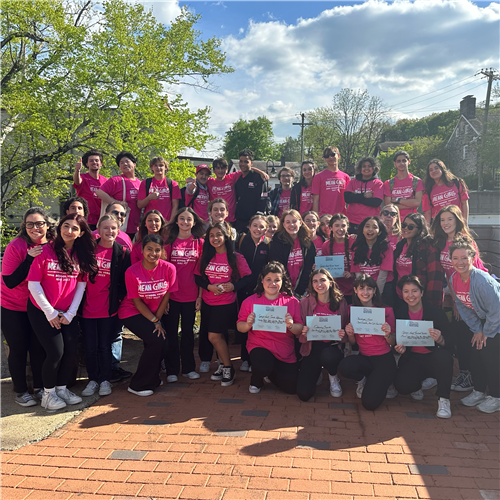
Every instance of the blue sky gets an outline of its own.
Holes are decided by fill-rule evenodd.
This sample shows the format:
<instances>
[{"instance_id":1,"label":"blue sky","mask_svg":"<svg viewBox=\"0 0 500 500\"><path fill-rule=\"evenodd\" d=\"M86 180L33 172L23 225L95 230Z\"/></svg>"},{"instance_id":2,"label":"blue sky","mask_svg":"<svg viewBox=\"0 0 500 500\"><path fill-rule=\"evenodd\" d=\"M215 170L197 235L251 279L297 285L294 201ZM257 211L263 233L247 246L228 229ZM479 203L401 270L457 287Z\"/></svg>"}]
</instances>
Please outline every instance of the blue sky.
<instances>
[{"instance_id":1,"label":"blue sky","mask_svg":"<svg viewBox=\"0 0 500 500\"><path fill-rule=\"evenodd\" d=\"M238 118L249 119L264 115L272 120L276 139L280 141L289 135L296 137L301 129L294 125L300 113L331 104L333 96L343 88L367 89L370 94L382 98L394 119L402 117L418 117L449 109L458 109L462 96L474 94L479 102L485 100L487 82L474 75L483 67L499 68L499 32L500 6L498 2L472 2L468 0L427 0L386 2L378 0L362 2L266 1L184 2L158 1L141 2L147 7L151 7L158 20L167 24L178 14L181 4L202 17L197 26L203 38L218 37L227 56L227 63L235 69L234 74L213 78L214 92L184 89L183 96L191 108L211 106L210 132L218 138L206 147L205 153L210 156L218 153L223 135Z\"/></svg>"}]
</instances>

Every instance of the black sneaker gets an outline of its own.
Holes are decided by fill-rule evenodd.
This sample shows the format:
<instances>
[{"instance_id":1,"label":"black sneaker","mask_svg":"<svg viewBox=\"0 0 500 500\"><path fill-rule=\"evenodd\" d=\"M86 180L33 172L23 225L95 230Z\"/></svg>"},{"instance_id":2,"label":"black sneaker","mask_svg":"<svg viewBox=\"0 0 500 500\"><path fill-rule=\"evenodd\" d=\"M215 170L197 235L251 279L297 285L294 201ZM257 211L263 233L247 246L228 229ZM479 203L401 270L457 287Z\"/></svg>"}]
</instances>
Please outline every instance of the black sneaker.
<instances>
[{"instance_id":1,"label":"black sneaker","mask_svg":"<svg viewBox=\"0 0 500 500\"><path fill-rule=\"evenodd\" d=\"M224 366L222 369L223 376L221 382L221 386L224 387L232 385L234 381L235 377L235 370L233 366L227 367Z\"/></svg>"},{"instance_id":2,"label":"black sneaker","mask_svg":"<svg viewBox=\"0 0 500 500\"><path fill-rule=\"evenodd\" d=\"M211 376L211 380L215 381L219 381L223 379L223 368L224 368L222 364L221 363L218 367L218 368Z\"/></svg>"},{"instance_id":3,"label":"black sneaker","mask_svg":"<svg viewBox=\"0 0 500 500\"><path fill-rule=\"evenodd\" d=\"M128 371L125 370L120 367L117 368L112 370L109 382L113 383L117 383L123 380L125 380L131 377L132 376L132 372Z\"/></svg>"}]
</instances>

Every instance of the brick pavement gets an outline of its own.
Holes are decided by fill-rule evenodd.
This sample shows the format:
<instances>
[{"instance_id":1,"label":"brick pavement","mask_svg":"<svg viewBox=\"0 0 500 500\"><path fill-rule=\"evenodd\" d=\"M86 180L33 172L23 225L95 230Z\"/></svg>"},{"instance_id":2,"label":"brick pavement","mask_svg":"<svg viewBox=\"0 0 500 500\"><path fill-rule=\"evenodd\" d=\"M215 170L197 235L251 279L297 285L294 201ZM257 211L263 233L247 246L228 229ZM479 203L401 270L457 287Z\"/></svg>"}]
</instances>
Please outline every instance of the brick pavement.
<instances>
[{"instance_id":1,"label":"brick pavement","mask_svg":"<svg viewBox=\"0 0 500 500\"><path fill-rule=\"evenodd\" d=\"M267 385L258 395L248 394L249 374L238 372L234 386L222 388L205 373L199 381L169 384L147 399L126 393L126 383L115 387L112 395L101 399L71 422L41 442L2 454L2 499L57 500L129 500L133 498L170 499L317 500L406 499L492 500L500 498L499 469L499 414L487 415L459 405L460 394L452 393L452 419L442 420L434 418L437 404L432 390L427 392L423 401L417 402L402 396L387 401L375 412L364 411L355 395L353 382L343 380L344 397L337 399L329 397L327 379L318 389L315 398L306 404ZM236 356L237 346L232 346L232 354Z\"/></svg>"}]
</instances>

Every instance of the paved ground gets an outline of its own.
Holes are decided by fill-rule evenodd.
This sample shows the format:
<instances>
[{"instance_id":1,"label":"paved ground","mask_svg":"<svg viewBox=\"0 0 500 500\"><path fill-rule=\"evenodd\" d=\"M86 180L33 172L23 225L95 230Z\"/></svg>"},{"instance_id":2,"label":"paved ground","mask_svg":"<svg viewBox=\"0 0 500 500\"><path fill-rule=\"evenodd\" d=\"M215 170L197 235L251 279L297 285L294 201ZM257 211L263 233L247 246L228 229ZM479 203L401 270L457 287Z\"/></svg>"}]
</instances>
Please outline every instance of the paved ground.
<instances>
[{"instance_id":1,"label":"paved ground","mask_svg":"<svg viewBox=\"0 0 500 500\"><path fill-rule=\"evenodd\" d=\"M499 414L487 415L459 405L459 395L454 392L452 404L453 417L449 420L435 419L436 399L429 390L421 403L402 396L389 400L375 412L364 411L355 395L353 382L343 380L344 398L330 398L326 379L311 402L303 403L296 397L284 394L268 386L258 395L248 394L249 375L238 372L235 385L223 389L206 374L199 381L168 384L146 399L126 393L126 383L115 388L112 395L101 399L47 439L11 452L2 452L2 499L83 500L91 497L97 500L129 500L133 498L167 499L350 500L374 497L380 500L417 498L460 500L465 499L492 500L500 498L499 465ZM237 358L238 346L231 346L232 355Z\"/></svg>"}]
</instances>

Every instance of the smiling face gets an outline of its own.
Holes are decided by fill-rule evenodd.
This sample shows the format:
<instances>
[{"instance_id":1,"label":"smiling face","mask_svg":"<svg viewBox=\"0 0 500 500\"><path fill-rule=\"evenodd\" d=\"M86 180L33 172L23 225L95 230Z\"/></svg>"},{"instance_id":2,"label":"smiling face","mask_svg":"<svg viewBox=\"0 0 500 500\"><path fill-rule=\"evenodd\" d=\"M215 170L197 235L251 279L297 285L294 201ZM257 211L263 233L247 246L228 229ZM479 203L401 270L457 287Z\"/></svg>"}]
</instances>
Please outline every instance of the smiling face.
<instances>
[{"instance_id":1,"label":"smiling face","mask_svg":"<svg viewBox=\"0 0 500 500\"><path fill-rule=\"evenodd\" d=\"M156 243L152 242L148 242L142 250L143 257L146 262L151 265L156 265L161 257L162 253L162 246Z\"/></svg>"},{"instance_id":2,"label":"smiling face","mask_svg":"<svg viewBox=\"0 0 500 500\"><path fill-rule=\"evenodd\" d=\"M215 174L217 179L219 180L223 180L227 172L228 166L224 165L220 163L213 167L213 171Z\"/></svg>"},{"instance_id":3,"label":"smiling face","mask_svg":"<svg viewBox=\"0 0 500 500\"><path fill-rule=\"evenodd\" d=\"M183 211L177 218L177 224L178 226L181 231L189 232L194 226L194 218L192 214L188 211Z\"/></svg>"},{"instance_id":4,"label":"smiling face","mask_svg":"<svg viewBox=\"0 0 500 500\"><path fill-rule=\"evenodd\" d=\"M363 229L363 234L367 242L370 246L374 244L380 232L379 226L376 220L372 219L367 221Z\"/></svg>"},{"instance_id":5,"label":"smiling face","mask_svg":"<svg viewBox=\"0 0 500 500\"><path fill-rule=\"evenodd\" d=\"M251 167L252 167L253 162L249 157L245 156L241 156L240 158L239 156L239 167L241 172L245 175L249 172Z\"/></svg>"},{"instance_id":6,"label":"smiling face","mask_svg":"<svg viewBox=\"0 0 500 500\"><path fill-rule=\"evenodd\" d=\"M228 212L225 204L223 203L217 202L212 205L211 211L210 213L213 223L219 223L224 222L228 215Z\"/></svg>"},{"instance_id":7,"label":"smiling face","mask_svg":"<svg viewBox=\"0 0 500 500\"><path fill-rule=\"evenodd\" d=\"M322 273L317 273L319 274L314 275L312 279L312 286L314 290L318 295L322 295L328 292L331 286L331 282L326 275Z\"/></svg>"},{"instance_id":8,"label":"smiling face","mask_svg":"<svg viewBox=\"0 0 500 500\"><path fill-rule=\"evenodd\" d=\"M125 177L129 177L131 178L135 176L135 168L136 164L132 162L133 161L126 157L122 157L120 160L119 165L120 170Z\"/></svg>"},{"instance_id":9,"label":"smiling face","mask_svg":"<svg viewBox=\"0 0 500 500\"><path fill-rule=\"evenodd\" d=\"M459 248L461 249L456 249L453 253L451 257L452 264L455 270L460 274L465 274L470 272L473 266L473 258L467 249Z\"/></svg>"},{"instance_id":10,"label":"smiling face","mask_svg":"<svg viewBox=\"0 0 500 500\"><path fill-rule=\"evenodd\" d=\"M117 222L112 220L104 220L98 227L98 231L102 241L110 243L114 242L118 234L118 230L119 230Z\"/></svg>"},{"instance_id":11,"label":"smiling face","mask_svg":"<svg viewBox=\"0 0 500 500\"><path fill-rule=\"evenodd\" d=\"M294 239L298 236L298 233L300 228L302 224L302 222L291 215L287 215L284 219L283 224L283 226L287 233Z\"/></svg>"},{"instance_id":12,"label":"smiling face","mask_svg":"<svg viewBox=\"0 0 500 500\"><path fill-rule=\"evenodd\" d=\"M396 222L397 218L397 211L394 205L387 205L382 212L380 217L383 222L389 231L390 231Z\"/></svg>"},{"instance_id":13,"label":"smiling face","mask_svg":"<svg viewBox=\"0 0 500 500\"><path fill-rule=\"evenodd\" d=\"M119 221L121 226L125 220L126 216L126 211L122 205L118 204L113 204L110 208L110 214L115 216Z\"/></svg>"},{"instance_id":14,"label":"smiling face","mask_svg":"<svg viewBox=\"0 0 500 500\"><path fill-rule=\"evenodd\" d=\"M441 178L443 174L441 169L438 164L433 163L429 165L428 169L429 175L435 182L436 183L438 183Z\"/></svg>"},{"instance_id":15,"label":"smiling face","mask_svg":"<svg viewBox=\"0 0 500 500\"><path fill-rule=\"evenodd\" d=\"M279 295L280 290L282 285L282 275L278 273L267 273L263 278L262 282L264 290L266 297L273 297Z\"/></svg>"},{"instance_id":16,"label":"smiling face","mask_svg":"<svg viewBox=\"0 0 500 500\"><path fill-rule=\"evenodd\" d=\"M361 170L362 178L366 180L373 178L374 168L372 165L369 161L365 161L361 167Z\"/></svg>"},{"instance_id":17,"label":"smiling face","mask_svg":"<svg viewBox=\"0 0 500 500\"><path fill-rule=\"evenodd\" d=\"M99 155L90 155L87 161L87 167L89 171L95 173L99 172L100 168L102 167L102 163L100 158Z\"/></svg>"},{"instance_id":18,"label":"smiling face","mask_svg":"<svg viewBox=\"0 0 500 500\"><path fill-rule=\"evenodd\" d=\"M26 232L33 243L37 243L38 244L46 242L47 224L43 216L35 213L27 216L25 223Z\"/></svg>"},{"instance_id":19,"label":"smiling face","mask_svg":"<svg viewBox=\"0 0 500 500\"><path fill-rule=\"evenodd\" d=\"M411 160L410 160L403 155L399 155L394 162L394 165L398 172L399 173L408 173L408 168L411 162Z\"/></svg>"},{"instance_id":20,"label":"smiling face","mask_svg":"<svg viewBox=\"0 0 500 500\"><path fill-rule=\"evenodd\" d=\"M440 217L440 224L443 231L448 237L449 239L453 238L456 232L457 222L455 215L450 212L443 212Z\"/></svg>"},{"instance_id":21,"label":"smiling face","mask_svg":"<svg viewBox=\"0 0 500 500\"><path fill-rule=\"evenodd\" d=\"M366 285L361 285L358 287L354 287L354 291L359 299L362 305L366 307L371 307L373 298L375 294L375 289L370 287Z\"/></svg>"},{"instance_id":22,"label":"smiling face","mask_svg":"<svg viewBox=\"0 0 500 500\"><path fill-rule=\"evenodd\" d=\"M329 238L331 230L329 226L330 219L331 218L325 215L321 217L320 218L320 226L319 226L324 235Z\"/></svg>"},{"instance_id":23,"label":"smiling face","mask_svg":"<svg viewBox=\"0 0 500 500\"><path fill-rule=\"evenodd\" d=\"M208 179L210 175L210 171L207 169L201 169L196 175L196 180L202 185L206 185L208 181Z\"/></svg>"},{"instance_id":24,"label":"smiling face","mask_svg":"<svg viewBox=\"0 0 500 500\"><path fill-rule=\"evenodd\" d=\"M341 220L336 220L332 225L331 230L333 233L334 238L340 239L344 239L346 234L347 234L348 229L348 225L346 220L344 219L339 219Z\"/></svg>"},{"instance_id":25,"label":"smiling face","mask_svg":"<svg viewBox=\"0 0 500 500\"><path fill-rule=\"evenodd\" d=\"M418 308L421 304L423 294L419 287L413 283L407 283L402 287L402 292L403 300L407 303L409 307L414 308Z\"/></svg>"},{"instance_id":26,"label":"smiling face","mask_svg":"<svg viewBox=\"0 0 500 500\"><path fill-rule=\"evenodd\" d=\"M71 219L66 221L61 225L60 229L60 233L66 247L72 247L77 238L81 236L82 232L80 227L76 221Z\"/></svg>"},{"instance_id":27,"label":"smiling face","mask_svg":"<svg viewBox=\"0 0 500 500\"><path fill-rule=\"evenodd\" d=\"M225 248L225 239L224 234L221 229L217 228L211 228L209 234L209 241L212 246L217 250L215 251L221 250L219 251L223 252Z\"/></svg>"},{"instance_id":28,"label":"smiling face","mask_svg":"<svg viewBox=\"0 0 500 500\"><path fill-rule=\"evenodd\" d=\"M406 217L402 225L402 229L401 232L402 238L407 239L405 240L410 241L414 238L417 237L420 231L420 230L417 225L410 217Z\"/></svg>"},{"instance_id":29,"label":"smiling face","mask_svg":"<svg viewBox=\"0 0 500 500\"><path fill-rule=\"evenodd\" d=\"M267 227L263 220L259 219L254 219L256 220L253 220L249 228L250 234L253 239L259 241L263 237L266 232Z\"/></svg>"},{"instance_id":30,"label":"smiling face","mask_svg":"<svg viewBox=\"0 0 500 500\"><path fill-rule=\"evenodd\" d=\"M326 154L329 155L325 158L327 165L328 170L333 171L339 170L338 169L338 164L340 157L339 153L337 152L331 152Z\"/></svg>"},{"instance_id":31,"label":"smiling face","mask_svg":"<svg viewBox=\"0 0 500 500\"><path fill-rule=\"evenodd\" d=\"M66 215L73 213L76 213L84 217L85 213L84 207L82 203L78 201L73 201L68 208L66 212Z\"/></svg>"},{"instance_id":32,"label":"smiling face","mask_svg":"<svg viewBox=\"0 0 500 500\"><path fill-rule=\"evenodd\" d=\"M162 221L161 223L161 219L156 213L152 213L147 216L145 223L146 227L148 231L148 234L153 234L158 233L161 227Z\"/></svg>"},{"instance_id":33,"label":"smiling face","mask_svg":"<svg viewBox=\"0 0 500 500\"><path fill-rule=\"evenodd\" d=\"M266 232L266 236L272 239L278 228L278 225L275 223L277 222L272 221L271 223L270 221Z\"/></svg>"},{"instance_id":34,"label":"smiling face","mask_svg":"<svg viewBox=\"0 0 500 500\"><path fill-rule=\"evenodd\" d=\"M280 174L280 180L282 187L283 190L290 190L292 185L293 180L293 176L288 172L283 170Z\"/></svg>"},{"instance_id":35,"label":"smiling face","mask_svg":"<svg viewBox=\"0 0 500 500\"><path fill-rule=\"evenodd\" d=\"M313 165L307 163L303 165L302 166L302 174L304 178L309 183L313 178L314 170Z\"/></svg>"},{"instance_id":36,"label":"smiling face","mask_svg":"<svg viewBox=\"0 0 500 500\"><path fill-rule=\"evenodd\" d=\"M168 168L165 164L165 163L157 161L155 164L151 166L151 170L154 176L162 178L165 177L166 173L168 172Z\"/></svg>"},{"instance_id":37,"label":"smiling face","mask_svg":"<svg viewBox=\"0 0 500 500\"><path fill-rule=\"evenodd\" d=\"M314 214L309 214L304 217L304 222L314 235L319 226L320 222Z\"/></svg>"}]
</instances>

